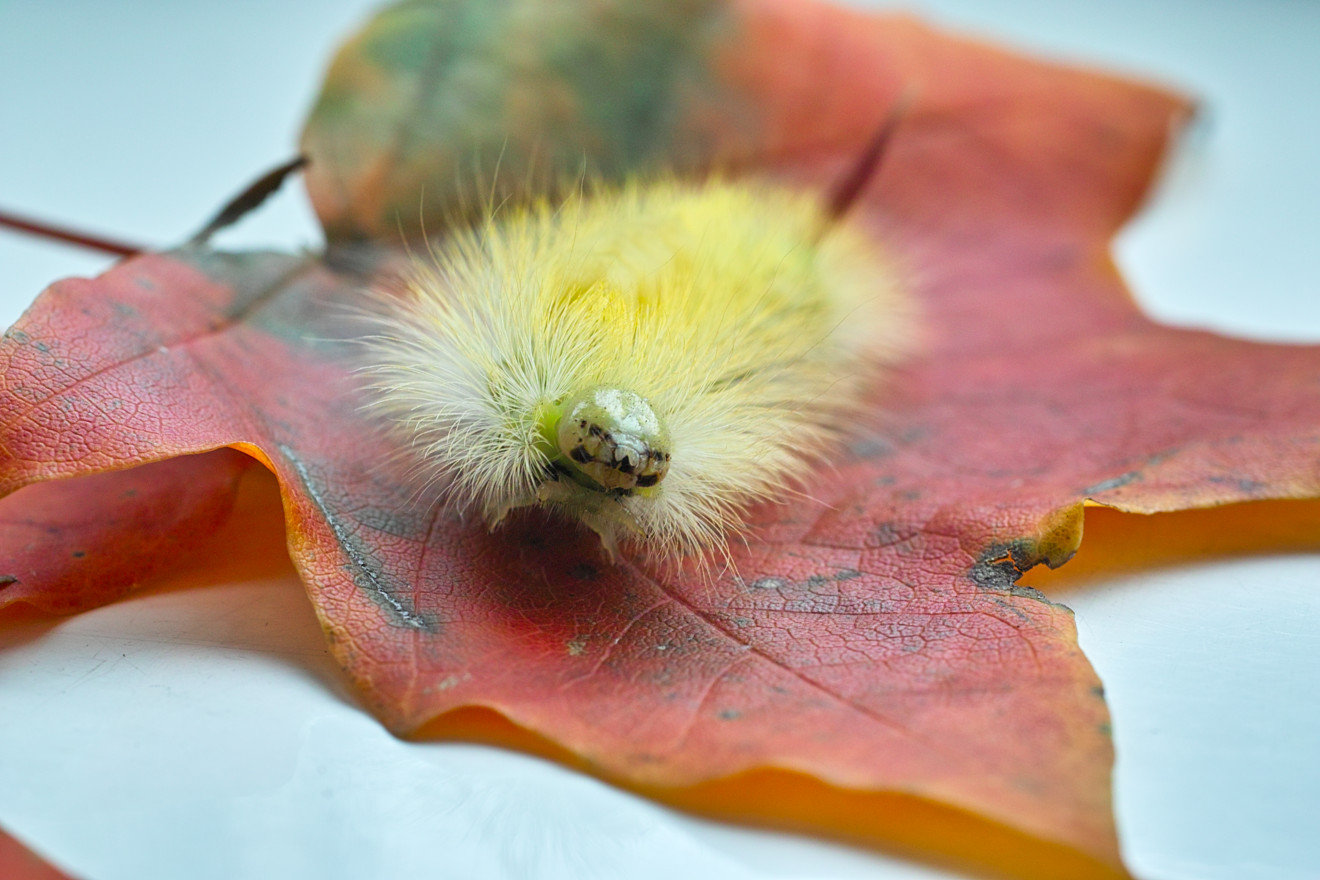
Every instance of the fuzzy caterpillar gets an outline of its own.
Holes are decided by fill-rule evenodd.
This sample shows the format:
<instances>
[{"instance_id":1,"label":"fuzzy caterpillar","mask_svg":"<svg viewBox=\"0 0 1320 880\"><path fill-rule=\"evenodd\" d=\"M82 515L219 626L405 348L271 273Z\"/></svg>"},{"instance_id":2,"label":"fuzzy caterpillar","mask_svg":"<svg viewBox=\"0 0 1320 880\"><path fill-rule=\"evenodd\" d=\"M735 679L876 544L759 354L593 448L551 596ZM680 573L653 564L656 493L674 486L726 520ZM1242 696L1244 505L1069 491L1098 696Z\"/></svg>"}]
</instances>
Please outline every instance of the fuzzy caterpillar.
<instances>
[{"instance_id":1,"label":"fuzzy caterpillar","mask_svg":"<svg viewBox=\"0 0 1320 880\"><path fill-rule=\"evenodd\" d=\"M374 406L417 455L422 480L439 482L452 505L481 513L493 528L513 508L542 504L596 531L612 559L621 540L660 558L723 552L751 503L784 497L798 478L849 433L859 416L863 395L903 347L910 328L905 302L874 241L835 215L813 195L755 182L659 180L588 191L562 201L508 209L435 245L429 263L416 259L402 291L378 295L383 311L365 348Z\"/></svg>"}]
</instances>

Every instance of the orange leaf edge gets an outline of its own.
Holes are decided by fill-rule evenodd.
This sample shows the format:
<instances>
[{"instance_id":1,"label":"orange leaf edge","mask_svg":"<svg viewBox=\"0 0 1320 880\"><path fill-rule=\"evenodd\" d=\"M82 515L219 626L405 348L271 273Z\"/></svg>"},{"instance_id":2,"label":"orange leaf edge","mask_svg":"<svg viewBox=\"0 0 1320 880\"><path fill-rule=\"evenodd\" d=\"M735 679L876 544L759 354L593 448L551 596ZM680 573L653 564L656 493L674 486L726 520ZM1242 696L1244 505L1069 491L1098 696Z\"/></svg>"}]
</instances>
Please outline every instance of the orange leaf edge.
<instances>
[{"instance_id":1,"label":"orange leaf edge","mask_svg":"<svg viewBox=\"0 0 1320 880\"><path fill-rule=\"evenodd\" d=\"M1234 555L1320 551L1320 498L1249 501L1182 510L1151 513L1130 512L1104 505L1086 505L1083 542L1076 556L1067 565L1052 571L1042 566L1032 570L1027 577L1031 586L1049 593L1080 586L1104 577Z\"/></svg>"}]
</instances>

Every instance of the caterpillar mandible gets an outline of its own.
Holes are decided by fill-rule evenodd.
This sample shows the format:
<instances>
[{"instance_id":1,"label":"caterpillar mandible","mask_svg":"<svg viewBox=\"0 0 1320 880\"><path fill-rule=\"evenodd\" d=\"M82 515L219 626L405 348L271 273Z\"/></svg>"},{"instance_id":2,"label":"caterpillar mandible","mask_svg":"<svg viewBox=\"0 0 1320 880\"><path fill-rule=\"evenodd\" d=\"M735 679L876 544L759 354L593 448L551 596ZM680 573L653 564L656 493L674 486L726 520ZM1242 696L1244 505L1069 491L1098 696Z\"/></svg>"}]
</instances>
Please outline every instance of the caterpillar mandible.
<instances>
[{"instance_id":1,"label":"caterpillar mandible","mask_svg":"<svg viewBox=\"0 0 1320 880\"><path fill-rule=\"evenodd\" d=\"M513 509L539 504L594 530L612 559L624 540L645 554L663 557L725 553L750 504L778 499L852 431L868 390L906 346L912 316L893 271L870 238L840 215L855 192L830 200L768 183L717 179L696 183L671 179L633 180L617 187L589 186L560 202L543 201L494 213L474 227L452 233L432 248L430 261L416 260L402 290L378 296L383 308L365 352L373 405L417 456L421 480L439 482L450 504L482 515L493 528ZM843 186L860 188L865 175Z\"/></svg>"}]
</instances>

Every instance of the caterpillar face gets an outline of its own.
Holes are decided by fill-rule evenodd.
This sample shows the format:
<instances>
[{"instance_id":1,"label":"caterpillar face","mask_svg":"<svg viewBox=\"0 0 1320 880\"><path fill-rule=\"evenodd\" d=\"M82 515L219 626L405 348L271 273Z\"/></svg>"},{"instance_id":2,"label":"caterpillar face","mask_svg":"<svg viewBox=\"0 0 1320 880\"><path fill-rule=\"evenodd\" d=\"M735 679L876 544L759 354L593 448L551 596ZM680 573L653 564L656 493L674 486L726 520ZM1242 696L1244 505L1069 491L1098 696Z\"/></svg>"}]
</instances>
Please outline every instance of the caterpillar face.
<instances>
[{"instance_id":1,"label":"caterpillar face","mask_svg":"<svg viewBox=\"0 0 1320 880\"><path fill-rule=\"evenodd\" d=\"M870 237L829 217L816 197L762 184L713 181L698 185L663 180L583 193L561 203L509 208L477 228L453 233L432 248L433 263L417 265L406 292L381 295L378 332L364 347L376 410L416 454L419 480L443 484L451 505L481 513L493 527L514 507L542 506L593 529L612 556L622 540L644 553L665 557L720 554L752 503L778 500L853 430L873 382L913 334L902 300Z\"/></svg>"},{"instance_id":2,"label":"caterpillar face","mask_svg":"<svg viewBox=\"0 0 1320 880\"><path fill-rule=\"evenodd\" d=\"M601 385L568 402L555 428L558 451L572 463L569 467L582 473L602 489L630 492L636 489L650 489L658 485L668 471L671 454L669 434L647 400L633 391Z\"/></svg>"}]
</instances>

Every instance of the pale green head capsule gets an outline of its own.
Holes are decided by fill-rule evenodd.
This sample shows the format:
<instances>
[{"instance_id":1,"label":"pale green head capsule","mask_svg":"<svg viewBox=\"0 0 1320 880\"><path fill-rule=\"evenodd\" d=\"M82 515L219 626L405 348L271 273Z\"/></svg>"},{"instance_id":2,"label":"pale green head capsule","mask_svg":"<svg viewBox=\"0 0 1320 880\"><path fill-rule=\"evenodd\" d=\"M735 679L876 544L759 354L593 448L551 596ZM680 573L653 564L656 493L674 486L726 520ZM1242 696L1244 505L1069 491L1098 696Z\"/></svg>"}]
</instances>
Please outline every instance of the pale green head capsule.
<instances>
[{"instance_id":1,"label":"pale green head capsule","mask_svg":"<svg viewBox=\"0 0 1320 880\"><path fill-rule=\"evenodd\" d=\"M657 485L668 471L670 459L670 437L666 427L645 398L629 390L610 386L598 386L565 401L555 432L556 447L577 469L605 489L620 490L648 489Z\"/></svg>"}]
</instances>

